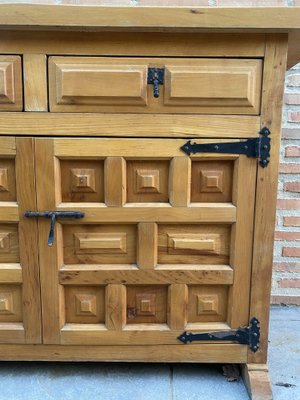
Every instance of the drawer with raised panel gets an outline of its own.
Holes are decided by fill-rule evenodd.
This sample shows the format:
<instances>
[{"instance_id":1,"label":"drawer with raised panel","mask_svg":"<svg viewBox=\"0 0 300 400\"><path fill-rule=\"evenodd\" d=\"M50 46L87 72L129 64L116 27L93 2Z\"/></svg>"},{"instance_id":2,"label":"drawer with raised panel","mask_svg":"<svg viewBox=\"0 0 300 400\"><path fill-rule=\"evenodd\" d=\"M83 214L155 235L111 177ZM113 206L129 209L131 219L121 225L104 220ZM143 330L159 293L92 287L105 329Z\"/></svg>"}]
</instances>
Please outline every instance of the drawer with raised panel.
<instances>
[{"instance_id":1,"label":"drawer with raised panel","mask_svg":"<svg viewBox=\"0 0 300 400\"><path fill-rule=\"evenodd\" d=\"M150 113L192 113L215 114L239 114L258 115L260 111L262 60L258 59L192 58L129 58L97 57L54 57L49 57L49 78L50 112L117 112Z\"/></svg>"},{"instance_id":2,"label":"drawer with raised panel","mask_svg":"<svg viewBox=\"0 0 300 400\"><path fill-rule=\"evenodd\" d=\"M0 55L0 111L22 111L22 77L21 58L20 56Z\"/></svg>"}]
</instances>

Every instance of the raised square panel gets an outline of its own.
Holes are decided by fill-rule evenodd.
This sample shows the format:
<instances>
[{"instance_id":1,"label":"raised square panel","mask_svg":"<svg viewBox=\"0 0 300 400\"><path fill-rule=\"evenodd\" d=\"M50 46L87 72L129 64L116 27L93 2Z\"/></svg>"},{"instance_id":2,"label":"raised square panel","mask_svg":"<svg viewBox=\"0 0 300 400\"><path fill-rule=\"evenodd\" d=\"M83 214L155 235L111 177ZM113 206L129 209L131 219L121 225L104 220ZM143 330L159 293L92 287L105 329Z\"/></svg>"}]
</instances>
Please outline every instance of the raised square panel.
<instances>
[{"instance_id":1,"label":"raised square panel","mask_svg":"<svg viewBox=\"0 0 300 400\"><path fill-rule=\"evenodd\" d=\"M0 111L22 111L22 88L21 65L21 58L18 56L0 56Z\"/></svg>"},{"instance_id":2,"label":"raised square panel","mask_svg":"<svg viewBox=\"0 0 300 400\"><path fill-rule=\"evenodd\" d=\"M78 169L76 168L71 170L72 180L72 189L71 189L73 193L83 192L87 193L91 192L94 193L96 192L95 171L94 169Z\"/></svg>"},{"instance_id":3,"label":"raised square panel","mask_svg":"<svg viewBox=\"0 0 300 400\"><path fill-rule=\"evenodd\" d=\"M226 321L227 314L228 292L228 286L209 286L191 285L188 289L189 293L188 300L188 322L217 322Z\"/></svg>"},{"instance_id":4,"label":"raised square panel","mask_svg":"<svg viewBox=\"0 0 300 400\"><path fill-rule=\"evenodd\" d=\"M65 288L65 299L66 319L66 323L93 323L104 323L105 317L105 290L104 286L69 286Z\"/></svg>"},{"instance_id":5,"label":"raised square panel","mask_svg":"<svg viewBox=\"0 0 300 400\"><path fill-rule=\"evenodd\" d=\"M5 192L9 191L8 186L8 169L6 168L0 168L0 192Z\"/></svg>"},{"instance_id":6,"label":"raised square panel","mask_svg":"<svg viewBox=\"0 0 300 400\"><path fill-rule=\"evenodd\" d=\"M223 171L211 171L207 170L209 171L201 171L200 174L200 187L201 193L209 192L214 193L214 192L223 193L224 189L223 176Z\"/></svg>"},{"instance_id":7,"label":"raised square panel","mask_svg":"<svg viewBox=\"0 0 300 400\"><path fill-rule=\"evenodd\" d=\"M21 286L11 285L0 285L0 322L22 322L22 299Z\"/></svg>"},{"instance_id":8,"label":"raised square panel","mask_svg":"<svg viewBox=\"0 0 300 400\"><path fill-rule=\"evenodd\" d=\"M159 171L157 170L149 170L137 169L136 172L136 193L158 193L160 192L159 187Z\"/></svg>"},{"instance_id":9,"label":"raised square panel","mask_svg":"<svg viewBox=\"0 0 300 400\"><path fill-rule=\"evenodd\" d=\"M127 286L127 323L166 323L167 317L167 286Z\"/></svg>"},{"instance_id":10,"label":"raised square panel","mask_svg":"<svg viewBox=\"0 0 300 400\"><path fill-rule=\"evenodd\" d=\"M19 246L18 233L18 229L17 225L9 224L0 224L0 263L15 263L19 262Z\"/></svg>"},{"instance_id":11,"label":"raised square panel","mask_svg":"<svg viewBox=\"0 0 300 400\"><path fill-rule=\"evenodd\" d=\"M117 225L63 225L64 259L64 264L70 264L136 264L136 243L137 229L136 225L130 225L121 224Z\"/></svg>"},{"instance_id":12,"label":"raised square panel","mask_svg":"<svg viewBox=\"0 0 300 400\"><path fill-rule=\"evenodd\" d=\"M230 226L224 225L187 225L183 224L165 225L158 225L158 264L229 264Z\"/></svg>"},{"instance_id":13,"label":"raised square panel","mask_svg":"<svg viewBox=\"0 0 300 400\"><path fill-rule=\"evenodd\" d=\"M104 202L104 160L60 160L61 174L61 186L62 202Z\"/></svg>"},{"instance_id":14,"label":"raised square panel","mask_svg":"<svg viewBox=\"0 0 300 400\"><path fill-rule=\"evenodd\" d=\"M0 201L16 201L16 192L15 171L15 163L14 159L0 159Z\"/></svg>"},{"instance_id":15,"label":"raised square panel","mask_svg":"<svg viewBox=\"0 0 300 400\"><path fill-rule=\"evenodd\" d=\"M219 304L218 305L219 299L218 295L204 295L198 294L197 297L198 304L197 313L199 315L206 314L204 315L211 314L218 314Z\"/></svg>"},{"instance_id":16,"label":"raised square panel","mask_svg":"<svg viewBox=\"0 0 300 400\"><path fill-rule=\"evenodd\" d=\"M155 309L156 295L153 293L137 293L136 296L136 314L137 316L146 315L150 315L155 316Z\"/></svg>"},{"instance_id":17,"label":"raised square panel","mask_svg":"<svg viewBox=\"0 0 300 400\"><path fill-rule=\"evenodd\" d=\"M76 314L77 316L82 315L87 316L85 315L96 316L97 314L97 310L96 295L94 294L77 294L76 296L75 294L76 310Z\"/></svg>"},{"instance_id":18,"label":"raised square panel","mask_svg":"<svg viewBox=\"0 0 300 400\"><path fill-rule=\"evenodd\" d=\"M133 161L127 160L127 202L168 202L169 197L168 192L169 161Z\"/></svg>"},{"instance_id":19,"label":"raised square panel","mask_svg":"<svg viewBox=\"0 0 300 400\"><path fill-rule=\"evenodd\" d=\"M230 202L232 198L233 164L233 161L223 161L192 161L191 200L193 202Z\"/></svg>"}]
</instances>

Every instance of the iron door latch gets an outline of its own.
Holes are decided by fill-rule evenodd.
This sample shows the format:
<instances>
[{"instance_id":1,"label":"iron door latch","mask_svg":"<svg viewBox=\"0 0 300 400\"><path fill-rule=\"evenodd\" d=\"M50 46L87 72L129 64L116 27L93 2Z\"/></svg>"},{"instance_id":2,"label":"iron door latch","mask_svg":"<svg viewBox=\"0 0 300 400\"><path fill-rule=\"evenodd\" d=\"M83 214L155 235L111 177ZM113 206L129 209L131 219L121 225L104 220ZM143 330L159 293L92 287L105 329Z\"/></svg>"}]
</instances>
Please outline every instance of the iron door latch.
<instances>
[{"instance_id":1,"label":"iron door latch","mask_svg":"<svg viewBox=\"0 0 300 400\"><path fill-rule=\"evenodd\" d=\"M160 97L159 96L159 84L163 84L164 82L164 76L165 72L164 68L157 68L149 67L148 70L147 84L153 84L153 96L156 98Z\"/></svg>"},{"instance_id":2,"label":"iron door latch","mask_svg":"<svg viewBox=\"0 0 300 400\"><path fill-rule=\"evenodd\" d=\"M269 138L270 132L268 128L264 126L259 133L261 135L257 138L250 138L245 141L235 142L230 142L212 143L202 144L192 143L189 141L181 147L181 150L188 155L198 153L216 153L239 154L244 154L249 157L253 157L258 159L260 165L264 168L268 165L270 156L270 143L271 139Z\"/></svg>"},{"instance_id":3,"label":"iron door latch","mask_svg":"<svg viewBox=\"0 0 300 400\"><path fill-rule=\"evenodd\" d=\"M24 214L25 217L30 218L34 218L41 217L51 219L50 228L48 239L48 246L52 246L54 242L54 232L55 222L56 218L83 218L85 214L83 212L71 211L50 211L40 212L30 211L26 211Z\"/></svg>"},{"instance_id":4,"label":"iron door latch","mask_svg":"<svg viewBox=\"0 0 300 400\"><path fill-rule=\"evenodd\" d=\"M190 342L197 341L231 341L239 343L239 344L248 345L253 352L255 352L259 349L260 331L260 325L258 319L256 317L252 318L248 327L241 327L236 330L223 331L206 333L193 333L183 332L177 339L186 344Z\"/></svg>"}]
</instances>

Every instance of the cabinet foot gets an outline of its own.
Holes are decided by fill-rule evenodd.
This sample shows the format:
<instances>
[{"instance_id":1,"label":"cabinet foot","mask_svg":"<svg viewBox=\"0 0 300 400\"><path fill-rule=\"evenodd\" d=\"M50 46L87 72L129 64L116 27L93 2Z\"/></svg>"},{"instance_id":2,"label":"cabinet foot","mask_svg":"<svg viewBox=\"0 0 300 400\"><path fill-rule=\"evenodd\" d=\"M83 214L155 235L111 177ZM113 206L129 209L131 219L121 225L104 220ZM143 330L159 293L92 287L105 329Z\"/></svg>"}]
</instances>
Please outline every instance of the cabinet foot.
<instances>
[{"instance_id":1,"label":"cabinet foot","mask_svg":"<svg viewBox=\"0 0 300 400\"><path fill-rule=\"evenodd\" d=\"M265 364L242 364L242 373L243 379L251 400L271 400L273 399L271 383L269 376L268 366Z\"/></svg>"}]
</instances>

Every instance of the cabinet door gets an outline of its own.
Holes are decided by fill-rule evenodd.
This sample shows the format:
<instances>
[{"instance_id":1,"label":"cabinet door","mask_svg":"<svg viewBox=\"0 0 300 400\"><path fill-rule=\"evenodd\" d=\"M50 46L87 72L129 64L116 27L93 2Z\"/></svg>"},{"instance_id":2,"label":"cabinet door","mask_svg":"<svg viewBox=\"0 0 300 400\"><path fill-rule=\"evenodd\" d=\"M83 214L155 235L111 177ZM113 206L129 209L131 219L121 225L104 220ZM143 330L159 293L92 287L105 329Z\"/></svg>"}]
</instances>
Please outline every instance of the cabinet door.
<instances>
[{"instance_id":1,"label":"cabinet door","mask_svg":"<svg viewBox=\"0 0 300 400\"><path fill-rule=\"evenodd\" d=\"M41 275L44 343L110 345L134 345L163 344L182 345L177 338L186 328L190 331L228 329L249 323L249 291L256 168L257 161L246 156L209 154L188 157L179 149L187 140L163 139L42 139L36 139L38 210L79 211L86 213L83 219L58 219L55 226L55 240L52 248L47 245L50 221L39 219ZM242 353L246 347L237 345Z\"/></svg>"},{"instance_id":2,"label":"cabinet door","mask_svg":"<svg viewBox=\"0 0 300 400\"><path fill-rule=\"evenodd\" d=\"M34 171L34 158L33 139L15 138L2 138L0 140L0 276L0 343L39 343L41 339L41 319L39 278L37 256L38 249L37 244L37 222L27 220L23 215L26 210L35 210L36 202Z\"/></svg>"}]
</instances>

